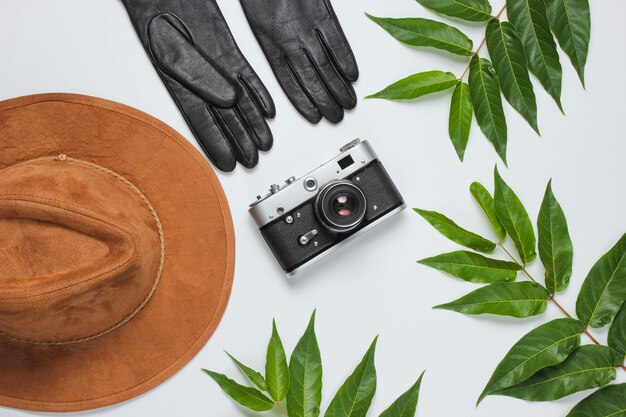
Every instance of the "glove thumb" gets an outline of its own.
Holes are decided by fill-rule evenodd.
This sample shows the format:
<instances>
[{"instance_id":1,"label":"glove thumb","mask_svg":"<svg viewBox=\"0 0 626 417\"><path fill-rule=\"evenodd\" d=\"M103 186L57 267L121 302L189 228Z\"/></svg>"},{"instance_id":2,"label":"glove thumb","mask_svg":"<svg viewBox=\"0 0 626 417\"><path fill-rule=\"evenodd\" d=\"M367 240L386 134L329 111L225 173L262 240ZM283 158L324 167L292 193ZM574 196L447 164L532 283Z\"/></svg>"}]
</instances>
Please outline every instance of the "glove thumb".
<instances>
[{"instance_id":1,"label":"glove thumb","mask_svg":"<svg viewBox=\"0 0 626 417\"><path fill-rule=\"evenodd\" d=\"M219 107L233 107L237 100L237 90L196 47L191 34L183 23L175 15L164 13L153 17L148 27L148 35L150 51L159 68L205 101Z\"/></svg>"}]
</instances>

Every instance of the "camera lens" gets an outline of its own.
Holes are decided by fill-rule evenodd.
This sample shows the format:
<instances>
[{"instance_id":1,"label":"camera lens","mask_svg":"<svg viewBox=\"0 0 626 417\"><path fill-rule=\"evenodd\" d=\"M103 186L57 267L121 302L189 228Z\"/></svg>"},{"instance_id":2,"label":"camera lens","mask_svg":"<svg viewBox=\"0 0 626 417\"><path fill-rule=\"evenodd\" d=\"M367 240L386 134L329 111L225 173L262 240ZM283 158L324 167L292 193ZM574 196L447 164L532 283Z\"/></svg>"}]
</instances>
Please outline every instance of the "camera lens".
<instances>
[{"instance_id":1,"label":"camera lens","mask_svg":"<svg viewBox=\"0 0 626 417\"><path fill-rule=\"evenodd\" d=\"M367 204L366 199L363 193L357 186L350 182L345 180L329 184L321 190L317 200L317 210L320 218L326 227L337 232L346 232L351 230L358 226L365 216Z\"/></svg>"},{"instance_id":2,"label":"camera lens","mask_svg":"<svg viewBox=\"0 0 626 417\"><path fill-rule=\"evenodd\" d=\"M345 194L341 194L334 199L332 203L332 207L335 213L343 217L348 216L352 214L354 210L354 201L351 195Z\"/></svg>"}]
</instances>

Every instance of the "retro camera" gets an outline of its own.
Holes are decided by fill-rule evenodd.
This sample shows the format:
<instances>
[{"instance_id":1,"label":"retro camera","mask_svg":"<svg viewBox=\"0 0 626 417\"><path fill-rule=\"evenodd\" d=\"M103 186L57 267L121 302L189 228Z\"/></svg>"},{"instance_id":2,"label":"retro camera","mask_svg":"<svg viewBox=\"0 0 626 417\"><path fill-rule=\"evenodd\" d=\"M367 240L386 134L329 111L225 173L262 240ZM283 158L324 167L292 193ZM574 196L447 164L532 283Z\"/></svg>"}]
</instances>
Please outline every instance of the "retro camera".
<instances>
[{"instance_id":1,"label":"retro camera","mask_svg":"<svg viewBox=\"0 0 626 417\"><path fill-rule=\"evenodd\" d=\"M274 255L285 272L291 275L338 248L358 235L401 211L406 207L405 202L369 143L356 139L340 149L340 154L315 170L300 178L290 177L282 185L272 184L266 196L257 195L257 200L250 205L249 211Z\"/></svg>"}]
</instances>

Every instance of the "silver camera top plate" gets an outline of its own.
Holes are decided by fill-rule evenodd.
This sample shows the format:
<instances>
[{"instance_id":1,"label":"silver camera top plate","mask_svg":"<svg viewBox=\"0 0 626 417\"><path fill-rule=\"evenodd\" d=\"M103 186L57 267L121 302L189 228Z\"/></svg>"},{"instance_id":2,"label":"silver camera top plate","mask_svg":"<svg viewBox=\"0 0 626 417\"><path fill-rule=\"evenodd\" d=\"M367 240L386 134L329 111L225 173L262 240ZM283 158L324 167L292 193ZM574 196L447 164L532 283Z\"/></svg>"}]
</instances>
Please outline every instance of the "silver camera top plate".
<instances>
[{"instance_id":1,"label":"silver camera top plate","mask_svg":"<svg viewBox=\"0 0 626 417\"><path fill-rule=\"evenodd\" d=\"M340 148L340 154L314 170L297 179L293 177L288 178L283 185L274 184L270 185L270 193L264 197L258 196L256 201L250 205L249 212L259 228L279 218L314 197L322 187L330 182L344 179L378 158L375 152L366 140L362 141L357 139Z\"/></svg>"}]
</instances>

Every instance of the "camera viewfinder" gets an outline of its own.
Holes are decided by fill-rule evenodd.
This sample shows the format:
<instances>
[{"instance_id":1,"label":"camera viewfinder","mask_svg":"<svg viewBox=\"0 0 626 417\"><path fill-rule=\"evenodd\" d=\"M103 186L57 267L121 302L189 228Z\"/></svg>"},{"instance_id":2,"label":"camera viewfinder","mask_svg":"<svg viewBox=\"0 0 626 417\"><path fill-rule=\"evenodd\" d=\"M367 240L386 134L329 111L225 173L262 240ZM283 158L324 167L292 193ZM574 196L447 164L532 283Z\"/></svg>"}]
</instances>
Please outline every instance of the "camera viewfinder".
<instances>
[{"instance_id":1,"label":"camera viewfinder","mask_svg":"<svg viewBox=\"0 0 626 417\"><path fill-rule=\"evenodd\" d=\"M354 161L351 155L349 155L338 161L338 163L339 167L343 170L350 166L354 163Z\"/></svg>"}]
</instances>

